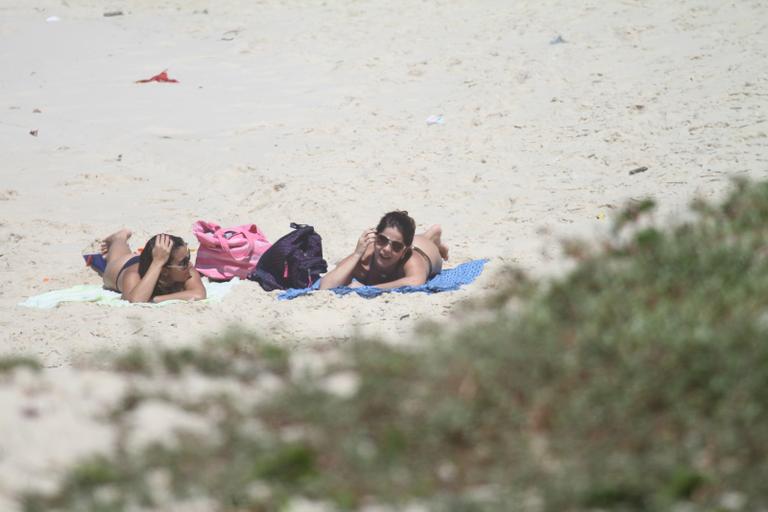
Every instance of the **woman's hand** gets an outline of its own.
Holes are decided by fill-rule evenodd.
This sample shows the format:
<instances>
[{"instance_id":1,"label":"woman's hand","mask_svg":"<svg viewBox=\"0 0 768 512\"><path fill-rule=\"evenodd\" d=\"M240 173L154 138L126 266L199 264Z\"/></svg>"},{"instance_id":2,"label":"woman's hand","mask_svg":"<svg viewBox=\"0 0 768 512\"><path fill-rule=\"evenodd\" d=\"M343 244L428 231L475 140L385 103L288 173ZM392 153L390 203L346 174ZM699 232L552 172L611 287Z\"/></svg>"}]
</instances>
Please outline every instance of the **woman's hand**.
<instances>
[{"instance_id":1,"label":"woman's hand","mask_svg":"<svg viewBox=\"0 0 768 512\"><path fill-rule=\"evenodd\" d=\"M165 234L156 235L155 244L152 251L152 263L161 266L165 265L170 258L173 244L171 238Z\"/></svg>"},{"instance_id":2,"label":"woman's hand","mask_svg":"<svg viewBox=\"0 0 768 512\"><path fill-rule=\"evenodd\" d=\"M361 263L363 257L371 244L375 243L376 233L375 229L367 229L359 238L354 252L345 258L332 270L323 276L319 286L320 289L327 289L350 285L352 281L355 270Z\"/></svg>"},{"instance_id":3,"label":"woman's hand","mask_svg":"<svg viewBox=\"0 0 768 512\"><path fill-rule=\"evenodd\" d=\"M354 253L359 256L363 256L369 245L373 244L376 237L376 233L375 229L371 228L363 232L358 241Z\"/></svg>"}]
</instances>

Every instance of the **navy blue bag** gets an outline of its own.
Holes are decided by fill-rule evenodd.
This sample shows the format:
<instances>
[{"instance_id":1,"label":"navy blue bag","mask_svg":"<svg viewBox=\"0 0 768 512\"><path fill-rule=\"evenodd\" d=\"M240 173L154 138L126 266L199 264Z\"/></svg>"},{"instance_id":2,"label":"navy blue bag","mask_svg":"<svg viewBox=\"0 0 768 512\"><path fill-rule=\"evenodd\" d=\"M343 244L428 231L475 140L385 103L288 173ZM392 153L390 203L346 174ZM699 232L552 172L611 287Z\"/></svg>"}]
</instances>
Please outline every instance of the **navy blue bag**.
<instances>
[{"instance_id":1,"label":"navy blue bag","mask_svg":"<svg viewBox=\"0 0 768 512\"><path fill-rule=\"evenodd\" d=\"M264 290L271 291L275 289L302 288L310 287L319 279L321 274L327 272L327 262L323 259L322 250L322 238L311 225L291 223L290 225L294 230L278 240L266 251L261 256L255 269L248 275L248 279L258 282Z\"/></svg>"}]
</instances>

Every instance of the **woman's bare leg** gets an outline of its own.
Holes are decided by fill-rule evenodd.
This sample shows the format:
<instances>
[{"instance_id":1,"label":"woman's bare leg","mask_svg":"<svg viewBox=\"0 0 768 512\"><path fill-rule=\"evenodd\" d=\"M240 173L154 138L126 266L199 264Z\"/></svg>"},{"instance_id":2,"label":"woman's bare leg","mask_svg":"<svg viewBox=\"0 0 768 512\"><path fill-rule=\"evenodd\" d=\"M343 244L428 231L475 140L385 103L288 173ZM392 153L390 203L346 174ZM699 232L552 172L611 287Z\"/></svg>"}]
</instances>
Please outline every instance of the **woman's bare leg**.
<instances>
[{"instance_id":1,"label":"woman's bare leg","mask_svg":"<svg viewBox=\"0 0 768 512\"><path fill-rule=\"evenodd\" d=\"M442 229L440 225L435 224L431 226L428 230L421 234L420 236L427 238L434 243L437 248L442 259L447 261L449 257L449 248L443 243L441 239L442 233Z\"/></svg>"},{"instance_id":2,"label":"woman's bare leg","mask_svg":"<svg viewBox=\"0 0 768 512\"><path fill-rule=\"evenodd\" d=\"M104 287L111 289L117 289L116 279L119 272L125 263L131 256L131 251L127 241L133 233L127 229L122 229L110 235L103 240L101 246L101 252L107 261L107 265L103 275Z\"/></svg>"},{"instance_id":3,"label":"woman's bare leg","mask_svg":"<svg viewBox=\"0 0 768 512\"><path fill-rule=\"evenodd\" d=\"M443 260L448 260L448 248L441 240L442 231L441 226L436 224L432 226L423 233L414 236L413 245L423 251L429 258L431 263L433 275L441 273Z\"/></svg>"},{"instance_id":4,"label":"woman's bare leg","mask_svg":"<svg viewBox=\"0 0 768 512\"><path fill-rule=\"evenodd\" d=\"M441 272L443 260L439 252L438 246L428 237L421 235L415 235L413 241L413 246L421 250L430 259L432 270L432 275L435 275ZM411 257L421 257L421 255L415 254Z\"/></svg>"}]
</instances>

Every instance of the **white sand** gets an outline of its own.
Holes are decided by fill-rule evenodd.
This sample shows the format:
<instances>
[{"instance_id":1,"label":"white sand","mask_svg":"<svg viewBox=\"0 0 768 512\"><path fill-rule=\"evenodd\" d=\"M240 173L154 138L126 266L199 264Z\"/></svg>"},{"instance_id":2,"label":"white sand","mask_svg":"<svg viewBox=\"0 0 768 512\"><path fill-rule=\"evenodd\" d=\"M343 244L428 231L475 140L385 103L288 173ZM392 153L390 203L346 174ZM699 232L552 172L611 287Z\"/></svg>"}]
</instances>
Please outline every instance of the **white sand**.
<instances>
[{"instance_id":1,"label":"white sand","mask_svg":"<svg viewBox=\"0 0 768 512\"><path fill-rule=\"evenodd\" d=\"M447 318L460 300L485 294L494 284L494 272L508 262L538 273L563 268L553 249L556 236L591 233L606 226L612 210L628 199L652 195L662 204L662 218L680 216L693 195L716 196L727 188L729 176L764 177L768 168L766 105L768 99L767 6L754 1L719 6L705 1L538 2L348 1L192 1L0 0L0 337L1 354L32 354L50 367L66 367L101 350L119 350L137 343L194 343L233 324L254 329L290 347L322 346L358 331L404 341L418 320ZM322 235L330 264L349 254L359 233L395 207L409 210L421 228L441 222L453 263L489 256L491 264L476 283L456 293L383 297L371 301L323 294L282 303L253 283L242 284L221 304L188 304L158 309L74 304L47 311L16 307L28 295L100 280L78 256L96 239L122 227L133 228L135 246L161 230L192 240L191 223L200 218L225 224L257 223L273 241L288 231L289 221L312 223ZM19 400L0 400L4 429L34 429L39 446L84 443L57 435L61 417L43 405L33 418L18 413ZM60 390L57 381L84 378L75 372L43 374L50 400L65 399L79 412L89 386L71 383ZM33 471L16 437L0 437L0 475ZM98 423L82 413L81 437L101 448ZM179 84L135 84L165 69ZM7 378L0 387L16 397L20 385ZM7 498L17 485L0 478L0 492ZM427 126L426 117L442 113L446 124ZM649 171L631 176L627 172L641 165ZM42 457L34 471L51 467ZM559 34L566 43L549 44ZM102 16L121 9L123 16Z\"/></svg>"}]
</instances>

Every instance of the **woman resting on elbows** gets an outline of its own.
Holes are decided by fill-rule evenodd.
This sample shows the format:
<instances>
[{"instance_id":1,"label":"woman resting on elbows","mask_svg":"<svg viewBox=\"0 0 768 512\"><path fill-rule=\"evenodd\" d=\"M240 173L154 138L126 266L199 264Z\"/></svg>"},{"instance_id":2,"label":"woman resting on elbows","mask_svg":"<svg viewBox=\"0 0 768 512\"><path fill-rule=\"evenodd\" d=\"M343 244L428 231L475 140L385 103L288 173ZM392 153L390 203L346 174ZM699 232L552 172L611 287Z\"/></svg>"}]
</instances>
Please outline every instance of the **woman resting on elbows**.
<instances>
[{"instance_id":1,"label":"woman resting on elbows","mask_svg":"<svg viewBox=\"0 0 768 512\"><path fill-rule=\"evenodd\" d=\"M174 235L160 234L151 238L146 244L140 256L132 255L128 242L132 234L130 230L124 229L109 236L102 242L101 251L108 263L103 274L104 287L122 293L122 299L132 302L160 302L168 300L200 300L206 298L206 292L199 274L191 265L189 249L183 239Z\"/></svg>"},{"instance_id":2,"label":"woman resting on elbows","mask_svg":"<svg viewBox=\"0 0 768 512\"><path fill-rule=\"evenodd\" d=\"M360 237L354 252L341 261L336 268L321 278L320 289L327 289L350 285L354 278L358 283L351 284L352 287L367 285L385 289L421 285L442 271L442 260L448 258L448 248L441 242L441 229L439 225L434 225L422 234L415 235L415 221L404 211L394 211L384 215L375 229L366 230Z\"/></svg>"}]
</instances>

